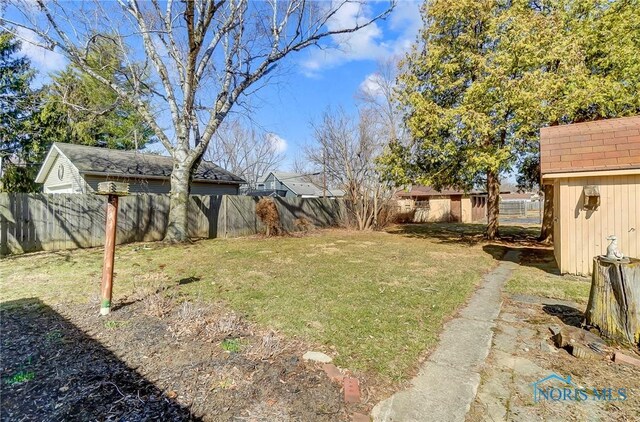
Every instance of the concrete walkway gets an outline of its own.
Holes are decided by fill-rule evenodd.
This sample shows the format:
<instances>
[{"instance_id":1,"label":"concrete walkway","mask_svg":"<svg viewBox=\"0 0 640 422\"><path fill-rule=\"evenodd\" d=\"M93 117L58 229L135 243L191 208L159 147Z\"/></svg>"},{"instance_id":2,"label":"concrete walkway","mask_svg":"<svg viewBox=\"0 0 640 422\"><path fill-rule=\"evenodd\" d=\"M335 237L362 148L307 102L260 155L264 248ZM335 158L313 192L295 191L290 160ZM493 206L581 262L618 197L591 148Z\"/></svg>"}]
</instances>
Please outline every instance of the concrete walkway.
<instances>
[{"instance_id":1,"label":"concrete walkway","mask_svg":"<svg viewBox=\"0 0 640 422\"><path fill-rule=\"evenodd\" d=\"M485 276L483 283L457 317L445 324L437 346L414 379L410 388L395 394L375 406L371 414L375 422L390 422L435 421L440 422L463 421L475 397L480 381L480 373L482 365L490 350L496 318L499 314L502 302L501 295L503 285L510 277L519 260L519 252L509 251L495 270Z\"/></svg>"}]
</instances>

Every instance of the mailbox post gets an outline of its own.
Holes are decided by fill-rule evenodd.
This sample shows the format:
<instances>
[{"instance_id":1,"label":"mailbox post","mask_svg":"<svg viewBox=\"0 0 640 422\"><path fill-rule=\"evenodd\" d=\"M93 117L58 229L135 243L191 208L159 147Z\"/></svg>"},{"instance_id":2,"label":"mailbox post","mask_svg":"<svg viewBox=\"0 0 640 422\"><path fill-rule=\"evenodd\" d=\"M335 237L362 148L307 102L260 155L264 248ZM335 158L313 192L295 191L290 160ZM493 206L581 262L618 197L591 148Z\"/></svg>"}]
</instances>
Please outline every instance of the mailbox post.
<instances>
[{"instance_id":1,"label":"mailbox post","mask_svg":"<svg viewBox=\"0 0 640 422\"><path fill-rule=\"evenodd\" d=\"M129 194L129 188L128 183L116 182L103 182L98 184L97 195L107 195L107 203L105 233L105 242L103 266L101 282L101 304L100 315L109 315L111 307L115 250L117 220L118 200L120 196L125 196Z\"/></svg>"}]
</instances>

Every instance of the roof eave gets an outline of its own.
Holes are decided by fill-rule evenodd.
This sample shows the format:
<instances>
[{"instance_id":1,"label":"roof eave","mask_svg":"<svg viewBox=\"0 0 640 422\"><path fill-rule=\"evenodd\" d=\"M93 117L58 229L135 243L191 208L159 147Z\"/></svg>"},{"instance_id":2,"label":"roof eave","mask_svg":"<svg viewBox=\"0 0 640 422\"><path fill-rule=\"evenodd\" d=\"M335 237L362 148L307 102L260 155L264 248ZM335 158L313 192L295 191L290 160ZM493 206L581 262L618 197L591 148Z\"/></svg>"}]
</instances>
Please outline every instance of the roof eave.
<instances>
[{"instance_id":1,"label":"roof eave","mask_svg":"<svg viewBox=\"0 0 640 422\"><path fill-rule=\"evenodd\" d=\"M109 176L126 178L135 179L144 179L165 180L169 180L171 176L145 175L133 175L124 173L104 172L93 171L89 170L90 171L80 171L80 175L101 176ZM194 178L192 181L195 182L200 182L222 184L235 184L239 185L247 182L243 180L237 181L231 181L227 180Z\"/></svg>"},{"instance_id":2,"label":"roof eave","mask_svg":"<svg viewBox=\"0 0 640 422\"><path fill-rule=\"evenodd\" d=\"M35 178L35 183L45 183L46 177L49 173L54 162L56 157L52 158L52 154L55 152L57 155L61 155L66 158L66 157L54 142L51 147L45 158L44 162Z\"/></svg>"}]
</instances>

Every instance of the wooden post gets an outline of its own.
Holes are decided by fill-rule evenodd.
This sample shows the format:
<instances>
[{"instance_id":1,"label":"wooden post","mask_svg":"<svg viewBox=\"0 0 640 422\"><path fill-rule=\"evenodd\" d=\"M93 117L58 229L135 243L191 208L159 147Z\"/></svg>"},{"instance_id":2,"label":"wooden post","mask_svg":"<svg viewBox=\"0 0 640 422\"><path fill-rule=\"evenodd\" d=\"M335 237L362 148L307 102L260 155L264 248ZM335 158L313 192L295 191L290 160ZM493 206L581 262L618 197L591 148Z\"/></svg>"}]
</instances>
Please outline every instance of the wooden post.
<instances>
[{"instance_id":1,"label":"wooden post","mask_svg":"<svg viewBox=\"0 0 640 422\"><path fill-rule=\"evenodd\" d=\"M628 262L618 262L602 257L595 257L594 263L590 296L586 312L586 324L597 327L603 336L617 342L636 347L640 346L640 260L631 258Z\"/></svg>"},{"instance_id":2,"label":"wooden post","mask_svg":"<svg viewBox=\"0 0 640 422\"><path fill-rule=\"evenodd\" d=\"M118 195L108 195L105 232L105 244L103 266L101 285L101 304L100 315L108 315L110 312L112 296L113 276L116 235L117 221Z\"/></svg>"},{"instance_id":3,"label":"wooden post","mask_svg":"<svg viewBox=\"0 0 640 422\"><path fill-rule=\"evenodd\" d=\"M107 195L107 206L105 232L105 245L102 276L101 283L101 304L100 315L108 315L111 309L113 278L117 221L117 215L119 196L125 196L129 194L129 188L128 183L108 181L110 182L102 182L98 184L97 195Z\"/></svg>"}]
</instances>

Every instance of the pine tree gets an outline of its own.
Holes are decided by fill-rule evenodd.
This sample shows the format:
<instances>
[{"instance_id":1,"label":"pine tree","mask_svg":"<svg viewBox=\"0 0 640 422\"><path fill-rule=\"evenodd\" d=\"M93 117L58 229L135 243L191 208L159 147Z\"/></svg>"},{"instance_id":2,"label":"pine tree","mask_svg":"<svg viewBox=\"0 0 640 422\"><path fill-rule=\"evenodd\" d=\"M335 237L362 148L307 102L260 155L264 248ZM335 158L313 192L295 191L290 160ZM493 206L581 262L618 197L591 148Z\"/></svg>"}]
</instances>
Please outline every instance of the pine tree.
<instances>
[{"instance_id":1,"label":"pine tree","mask_svg":"<svg viewBox=\"0 0 640 422\"><path fill-rule=\"evenodd\" d=\"M425 24L418 41L403 63L403 72L400 77L399 99L406 112L405 121L412 138L410 145L392 144L381 161L387 177L398 184L421 183L439 188L454 187L468 189L486 183L488 195L488 223L486 235L491 239L498 235L499 176L519 165L523 173L534 175L539 147L539 129L543 126L637 113L640 108L640 59L637 53L640 49L640 10L638 0L603 1L599 0L565 0L542 2L490 0L462 0L454 2L432 0L426 2L422 11ZM530 185L532 181L523 176L519 181Z\"/></svg>"},{"instance_id":2,"label":"pine tree","mask_svg":"<svg viewBox=\"0 0 640 422\"><path fill-rule=\"evenodd\" d=\"M50 133L43 135L49 140L117 149L142 149L147 143L156 141L152 130L130 102L123 101L112 89L93 78L71 63L66 69L52 76L52 80L45 93L45 104L39 117L40 122ZM122 58L116 49L110 47L109 42L98 37L89 54L89 63L101 76L123 87L127 85L127 81L131 79L127 69L122 64Z\"/></svg>"},{"instance_id":3,"label":"pine tree","mask_svg":"<svg viewBox=\"0 0 640 422\"><path fill-rule=\"evenodd\" d=\"M32 116L38 111L39 97L39 92L31 89L30 84L35 74L30 65L30 61L25 57L18 54L20 50L20 42L11 34L3 30L0 34L0 158L3 172L1 182L3 191L21 191L28 192L35 191L36 187L33 181L38 168L33 164L34 158L40 155L39 147L33 144L29 129Z\"/></svg>"},{"instance_id":4,"label":"pine tree","mask_svg":"<svg viewBox=\"0 0 640 422\"><path fill-rule=\"evenodd\" d=\"M452 187L467 190L484 183L488 194L488 223L486 233L487 238L492 239L498 236L498 223L500 175L511 168L520 152L528 148L535 138L536 119L531 119L527 107L538 101L529 85L537 83L530 73L538 64L536 60L526 60L531 48L529 39L543 27L536 18L525 26L514 30L511 16L517 13L531 14L526 2L510 2L465 0L453 2L436 0L425 3L423 10L424 27L418 43L406 57L402 74L399 79L401 89L399 99L407 111L406 123L414 141L409 145L394 144L381 162L388 176L397 183L421 183L437 188ZM513 33L513 38L504 38L506 33Z\"/></svg>"},{"instance_id":5,"label":"pine tree","mask_svg":"<svg viewBox=\"0 0 640 422\"><path fill-rule=\"evenodd\" d=\"M30 86L35 74L28 59L19 55L20 43L8 32L0 35L0 64L2 80L1 97L2 116L0 122L0 134L2 141L0 152L5 158L1 190L12 192L35 192L40 189L34 180L46 153L54 141L120 149L140 149L155 139L153 132L141 117L133 105L122 101L112 90L72 65L52 76L50 84L38 90L32 90ZM116 51L103 42L96 42L89 53L90 63L101 75L125 86L129 78Z\"/></svg>"}]
</instances>

